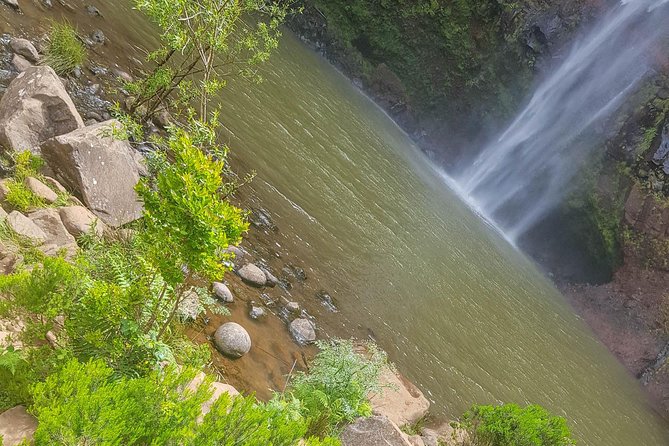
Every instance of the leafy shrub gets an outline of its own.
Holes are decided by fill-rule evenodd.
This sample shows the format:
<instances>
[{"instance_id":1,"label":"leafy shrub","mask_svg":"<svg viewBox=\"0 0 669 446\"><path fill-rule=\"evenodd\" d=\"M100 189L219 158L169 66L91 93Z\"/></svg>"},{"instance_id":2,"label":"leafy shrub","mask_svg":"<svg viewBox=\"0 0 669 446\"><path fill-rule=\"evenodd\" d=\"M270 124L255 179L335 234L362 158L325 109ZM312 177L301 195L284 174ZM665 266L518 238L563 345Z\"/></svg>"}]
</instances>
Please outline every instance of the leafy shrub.
<instances>
[{"instance_id":1,"label":"leafy shrub","mask_svg":"<svg viewBox=\"0 0 669 446\"><path fill-rule=\"evenodd\" d=\"M210 280L220 280L226 270L232 254L223 251L229 244L239 244L243 233L248 230L245 213L220 197L224 186L222 177L224 162L202 152L194 143L190 135L182 129L173 129L167 142L168 150L162 161L154 164L159 168L154 179L144 179L137 185L137 191L144 204L143 230L138 234L146 251L146 258L164 280L165 286L174 289L170 313L157 334L160 339L173 318L194 278L198 276Z\"/></svg>"},{"instance_id":2,"label":"leafy shrub","mask_svg":"<svg viewBox=\"0 0 669 446\"><path fill-rule=\"evenodd\" d=\"M254 397L230 397L225 393L213 404L209 413L198 423L202 404L212 396L207 381L194 392L182 390L195 374L191 369L179 372L169 369L142 378L113 380L113 371L100 360L83 364L72 360L59 372L34 387L34 404L31 410L36 416L39 424L35 436L35 446L58 444L69 445L147 445L152 444L194 446L256 446L260 445L295 446L306 430L303 419L290 417L290 413L274 406L258 403ZM322 443L312 441L313 446L335 446L336 442L328 440Z\"/></svg>"},{"instance_id":3,"label":"leafy shrub","mask_svg":"<svg viewBox=\"0 0 669 446\"><path fill-rule=\"evenodd\" d=\"M62 23L54 22L49 33L49 40L44 61L45 64L50 66L60 75L70 74L76 67L82 65L86 59L86 52L85 48L78 38L75 29L67 23Z\"/></svg>"},{"instance_id":4,"label":"leafy shrub","mask_svg":"<svg viewBox=\"0 0 669 446\"><path fill-rule=\"evenodd\" d=\"M564 418L549 414L542 406L532 405L522 408L515 404L505 404L497 406L474 406L464 414L460 427L466 429L473 444L477 446L569 446L575 444Z\"/></svg>"},{"instance_id":5,"label":"leafy shrub","mask_svg":"<svg viewBox=\"0 0 669 446\"><path fill-rule=\"evenodd\" d=\"M300 411L307 420L308 426L307 434L321 437L335 433L342 424L351 421L360 416L371 416L371 407L367 399L368 393L380 390L379 383L379 376L383 367L387 365L387 355L372 344L367 344L367 355L356 352L351 341L341 340L337 341L317 343L320 350L311 364L308 374L298 373L289 387L288 395L300 402Z\"/></svg>"}]
</instances>

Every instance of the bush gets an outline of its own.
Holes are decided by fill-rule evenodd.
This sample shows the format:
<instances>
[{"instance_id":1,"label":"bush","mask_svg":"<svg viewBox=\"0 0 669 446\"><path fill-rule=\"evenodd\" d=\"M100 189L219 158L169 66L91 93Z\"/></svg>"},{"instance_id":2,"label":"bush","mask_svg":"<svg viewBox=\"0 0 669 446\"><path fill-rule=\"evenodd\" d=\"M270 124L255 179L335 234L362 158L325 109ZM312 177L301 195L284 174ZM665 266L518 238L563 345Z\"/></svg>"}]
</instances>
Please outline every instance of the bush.
<instances>
[{"instance_id":1,"label":"bush","mask_svg":"<svg viewBox=\"0 0 669 446\"><path fill-rule=\"evenodd\" d=\"M302 415L307 419L309 435L322 437L336 433L337 429L344 423L352 421L359 416L371 416L371 407L367 399L368 393L380 390L379 383L379 376L383 367L387 365L387 355L372 344L367 345L368 354L364 355L356 352L352 342L341 340L337 341L317 343L320 350L311 364L308 374L298 373L289 387L288 395L298 401Z\"/></svg>"},{"instance_id":2,"label":"bush","mask_svg":"<svg viewBox=\"0 0 669 446\"><path fill-rule=\"evenodd\" d=\"M196 373L192 369L179 372L170 369L141 378L113 380L113 370L100 361L83 364L72 360L59 372L34 387L34 404L31 411L38 419L38 427L34 437L36 446L57 444L68 445L148 445L152 444L194 446L256 446L260 445L295 446L306 430L303 419L293 417L279 407L258 403L253 396L232 398L225 393L212 405L209 413L199 422L201 406L212 394L207 380L194 392L183 390ZM327 441L307 443L315 446L334 446L338 443L329 439Z\"/></svg>"},{"instance_id":3,"label":"bush","mask_svg":"<svg viewBox=\"0 0 669 446\"><path fill-rule=\"evenodd\" d=\"M49 40L44 61L45 64L50 66L60 75L65 75L70 73L78 66L82 65L86 59L86 51L84 46L79 40L73 27L67 23L60 23L54 22L49 33Z\"/></svg>"},{"instance_id":4,"label":"bush","mask_svg":"<svg viewBox=\"0 0 669 446\"><path fill-rule=\"evenodd\" d=\"M575 444L564 418L549 414L542 406L532 405L522 408L515 404L505 404L498 406L474 406L464 414L463 419L459 426L467 431L474 446L569 446Z\"/></svg>"}]
</instances>

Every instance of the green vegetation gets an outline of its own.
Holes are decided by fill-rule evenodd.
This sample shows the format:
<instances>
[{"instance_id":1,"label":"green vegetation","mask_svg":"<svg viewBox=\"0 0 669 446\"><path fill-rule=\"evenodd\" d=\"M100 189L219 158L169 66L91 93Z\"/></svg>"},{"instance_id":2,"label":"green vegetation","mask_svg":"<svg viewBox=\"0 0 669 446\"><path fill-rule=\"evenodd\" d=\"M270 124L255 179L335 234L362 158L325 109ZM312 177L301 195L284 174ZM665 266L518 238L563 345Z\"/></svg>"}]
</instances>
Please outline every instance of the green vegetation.
<instances>
[{"instance_id":1,"label":"green vegetation","mask_svg":"<svg viewBox=\"0 0 669 446\"><path fill-rule=\"evenodd\" d=\"M462 114L468 116L503 116L511 111L519 94L523 93L531 71L522 47L515 36L509 34L511 26L503 21L513 13L515 3L510 1L442 2L431 0L407 0L391 3L384 0L307 0L306 4L315 6L327 19L329 36L341 49L334 49L347 57L342 62L353 75L372 83L378 64L385 63L400 78L407 90L413 106L422 112L452 111L454 119Z\"/></svg>"},{"instance_id":2,"label":"green vegetation","mask_svg":"<svg viewBox=\"0 0 669 446\"><path fill-rule=\"evenodd\" d=\"M473 446L569 446L575 444L565 420L561 417L551 415L543 407L536 405L532 405L522 408L515 404L506 404L498 406L474 406L464 414L461 423L457 426L467 431Z\"/></svg>"},{"instance_id":3,"label":"green vegetation","mask_svg":"<svg viewBox=\"0 0 669 446\"><path fill-rule=\"evenodd\" d=\"M33 177L43 181L44 177L39 172L43 164L43 160L39 157L26 150L27 151L9 154L12 159L13 167L13 173L12 177L6 180L5 184L8 190L4 200L14 208L22 212L30 211L50 206L43 200L26 187L25 182L26 178ZM58 195L58 199L52 206L61 206L69 203L69 196L55 189L53 189Z\"/></svg>"},{"instance_id":4,"label":"green vegetation","mask_svg":"<svg viewBox=\"0 0 669 446\"><path fill-rule=\"evenodd\" d=\"M372 344L367 344L364 353L356 352L351 341L318 342L320 351L315 358L308 374L302 373L297 374L288 391L288 396L300 402L300 411L308 423L307 434L321 437L334 434L341 425L358 417L371 415L371 407L367 398L370 392L379 392L379 376L383 367L387 365L387 355Z\"/></svg>"},{"instance_id":5,"label":"green vegetation","mask_svg":"<svg viewBox=\"0 0 669 446\"><path fill-rule=\"evenodd\" d=\"M169 103L168 99L177 100L182 106L197 101L200 120L209 120L208 106L211 96L224 87L228 76L240 75L253 79L260 79L255 66L266 61L278 44L279 28L289 9L281 2L269 2L262 0L251 0L228 2L221 2L217 0L178 0L167 2L160 0L135 0L135 6L161 28L163 46L148 56L156 64L155 68L141 80L128 84L127 88L136 99L130 111L148 117ZM254 25L246 24L250 20L258 20ZM196 73L199 77L196 82L192 78Z\"/></svg>"},{"instance_id":6,"label":"green vegetation","mask_svg":"<svg viewBox=\"0 0 669 446\"><path fill-rule=\"evenodd\" d=\"M85 48L78 38L75 30L70 24L54 22L49 33L49 40L43 63L50 66L60 75L65 75L71 73L77 66L81 66L86 61L86 52Z\"/></svg>"}]
</instances>

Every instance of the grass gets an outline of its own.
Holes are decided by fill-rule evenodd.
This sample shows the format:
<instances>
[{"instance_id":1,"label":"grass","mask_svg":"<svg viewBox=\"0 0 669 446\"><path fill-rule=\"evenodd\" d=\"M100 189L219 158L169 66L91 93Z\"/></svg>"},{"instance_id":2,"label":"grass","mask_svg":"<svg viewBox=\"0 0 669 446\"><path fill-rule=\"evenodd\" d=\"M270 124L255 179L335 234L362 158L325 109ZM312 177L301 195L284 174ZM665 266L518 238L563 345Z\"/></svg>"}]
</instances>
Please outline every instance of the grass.
<instances>
[{"instance_id":1,"label":"grass","mask_svg":"<svg viewBox=\"0 0 669 446\"><path fill-rule=\"evenodd\" d=\"M49 34L49 42L44 60L45 64L50 66L60 75L65 75L71 73L77 66L82 65L86 58L86 51L84 46L78 38L75 29L68 23L53 22L50 33Z\"/></svg>"}]
</instances>

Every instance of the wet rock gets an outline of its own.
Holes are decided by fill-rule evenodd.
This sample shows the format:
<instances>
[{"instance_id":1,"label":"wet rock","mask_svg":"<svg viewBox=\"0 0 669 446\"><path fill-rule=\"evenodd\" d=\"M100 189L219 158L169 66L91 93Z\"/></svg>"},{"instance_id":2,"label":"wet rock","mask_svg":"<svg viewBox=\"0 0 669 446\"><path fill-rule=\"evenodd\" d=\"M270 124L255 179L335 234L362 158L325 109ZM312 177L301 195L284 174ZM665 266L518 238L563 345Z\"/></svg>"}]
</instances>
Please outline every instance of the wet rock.
<instances>
[{"instance_id":1,"label":"wet rock","mask_svg":"<svg viewBox=\"0 0 669 446\"><path fill-rule=\"evenodd\" d=\"M91 16L102 17L102 15L98 8L92 5L89 5L85 7L87 14Z\"/></svg>"},{"instance_id":2,"label":"wet rock","mask_svg":"<svg viewBox=\"0 0 669 446\"><path fill-rule=\"evenodd\" d=\"M343 446L411 446L398 427L387 418L382 416L374 416L367 418L359 418L352 424L346 427L341 434L340 438Z\"/></svg>"},{"instance_id":3,"label":"wet rock","mask_svg":"<svg viewBox=\"0 0 669 446\"><path fill-rule=\"evenodd\" d=\"M239 269L238 274L242 279L246 283L252 286L259 287L265 286L267 280L264 272L258 267L254 263L249 263Z\"/></svg>"},{"instance_id":4,"label":"wet rock","mask_svg":"<svg viewBox=\"0 0 669 446\"><path fill-rule=\"evenodd\" d=\"M294 320L290 324L289 329L291 334L295 340L300 344L305 344L312 343L316 340L316 336L314 324L310 320L303 318L299 318Z\"/></svg>"},{"instance_id":5,"label":"wet rock","mask_svg":"<svg viewBox=\"0 0 669 446\"><path fill-rule=\"evenodd\" d=\"M112 71L112 72L115 77L120 79L126 82L133 82L133 76L128 73L120 69L116 68L115 67Z\"/></svg>"},{"instance_id":6,"label":"wet rock","mask_svg":"<svg viewBox=\"0 0 669 446\"><path fill-rule=\"evenodd\" d=\"M47 236L44 231L26 216L17 211L12 211L7 218L7 222L12 230L21 236L25 237L34 243L41 244L47 240Z\"/></svg>"},{"instance_id":7,"label":"wet rock","mask_svg":"<svg viewBox=\"0 0 669 446\"><path fill-rule=\"evenodd\" d=\"M290 313L298 313L300 310L300 306L297 302L291 301L286 304L285 309Z\"/></svg>"},{"instance_id":8,"label":"wet rock","mask_svg":"<svg viewBox=\"0 0 669 446\"><path fill-rule=\"evenodd\" d=\"M218 282L214 282L212 287L215 295L221 302L227 303L231 303L234 301L234 297L232 293L228 287L224 283Z\"/></svg>"},{"instance_id":9,"label":"wet rock","mask_svg":"<svg viewBox=\"0 0 669 446\"><path fill-rule=\"evenodd\" d=\"M116 227L137 219L141 216L142 208L134 189L140 178L139 171L133 156L134 152L127 140L120 140L112 136L113 129L122 126L118 121L111 120L50 139L42 145L43 156L59 180L70 190L81 199L84 204L106 224Z\"/></svg>"},{"instance_id":10,"label":"wet rock","mask_svg":"<svg viewBox=\"0 0 669 446\"><path fill-rule=\"evenodd\" d=\"M37 50L33 44L29 40L21 38L12 38L10 42L10 46L13 52L24 57L31 62L36 63L39 61L39 54Z\"/></svg>"},{"instance_id":11,"label":"wet rock","mask_svg":"<svg viewBox=\"0 0 669 446\"><path fill-rule=\"evenodd\" d=\"M11 81L15 75L12 71L3 69L0 69L0 83L5 83Z\"/></svg>"},{"instance_id":12,"label":"wet rock","mask_svg":"<svg viewBox=\"0 0 669 446\"><path fill-rule=\"evenodd\" d=\"M249 314L249 315L252 319L257 320L262 318L266 316L266 312L264 308L255 305L251 307Z\"/></svg>"},{"instance_id":13,"label":"wet rock","mask_svg":"<svg viewBox=\"0 0 669 446\"><path fill-rule=\"evenodd\" d=\"M40 143L54 136L61 135L85 126L83 121L66 91L61 81L53 70L46 66L31 67L21 73L11 82L0 102L0 145L18 151L29 149L38 152Z\"/></svg>"},{"instance_id":14,"label":"wet rock","mask_svg":"<svg viewBox=\"0 0 669 446\"><path fill-rule=\"evenodd\" d=\"M50 0L41 0L41 2L44 6L48 8L52 8L52 1Z\"/></svg>"},{"instance_id":15,"label":"wet rock","mask_svg":"<svg viewBox=\"0 0 669 446\"><path fill-rule=\"evenodd\" d=\"M330 311L334 313L338 312L338 310L334 300L330 294L324 290L320 290L320 291L316 293L316 298L320 300L323 306Z\"/></svg>"},{"instance_id":16,"label":"wet rock","mask_svg":"<svg viewBox=\"0 0 669 446\"><path fill-rule=\"evenodd\" d=\"M57 192L55 192L45 184L33 177L28 177L25 181L25 186L38 197L50 204L54 203L58 198Z\"/></svg>"},{"instance_id":17,"label":"wet rock","mask_svg":"<svg viewBox=\"0 0 669 446\"><path fill-rule=\"evenodd\" d=\"M106 40L106 37L101 29L96 29L91 33L90 37L92 41L96 44L100 45L104 44Z\"/></svg>"},{"instance_id":18,"label":"wet rock","mask_svg":"<svg viewBox=\"0 0 669 446\"><path fill-rule=\"evenodd\" d=\"M104 231L104 224L91 212L86 208L82 206L68 206L59 209L59 214L64 226L71 235L75 237L79 237L90 232L94 228L97 236L102 236Z\"/></svg>"},{"instance_id":19,"label":"wet rock","mask_svg":"<svg viewBox=\"0 0 669 446\"><path fill-rule=\"evenodd\" d=\"M109 71L107 68L100 66L95 65L89 67L90 72L96 76L104 76L108 75Z\"/></svg>"},{"instance_id":20,"label":"wet rock","mask_svg":"<svg viewBox=\"0 0 669 446\"><path fill-rule=\"evenodd\" d=\"M18 11L20 8L18 1L19 0L2 0L4 4L5 4L13 8Z\"/></svg>"},{"instance_id":21,"label":"wet rock","mask_svg":"<svg viewBox=\"0 0 669 446\"><path fill-rule=\"evenodd\" d=\"M18 54L14 54L12 58L12 64L16 70L17 72L21 73L25 71L29 68L33 66L34 65L30 62L24 57Z\"/></svg>"},{"instance_id":22,"label":"wet rock","mask_svg":"<svg viewBox=\"0 0 669 446\"><path fill-rule=\"evenodd\" d=\"M26 444L31 444L35 432L37 428L37 420L32 415L28 414L24 406L17 406L0 414L0 438L3 438L3 446L15 446L21 444L24 440L28 440Z\"/></svg>"},{"instance_id":23,"label":"wet rock","mask_svg":"<svg viewBox=\"0 0 669 446\"><path fill-rule=\"evenodd\" d=\"M214 335L214 342L218 350L225 355L234 358L238 358L249 352L251 348L251 339L247 331L239 324L233 322L229 322L220 326L216 331Z\"/></svg>"},{"instance_id":24,"label":"wet rock","mask_svg":"<svg viewBox=\"0 0 669 446\"><path fill-rule=\"evenodd\" d=\"M383 391L374 395L370 395L370 401L372 408L374 414L385 416L398 426L411 425L427 415L430 406L430 402L416 386L398 373L389 367L385 367L381 373L379 381Z\"/></svg>"},{"instance_id":25,"label":"wet rock","mask_svg":"<svg viewBox=\"0 0 669 446\"><path fill-rule=\"evenodd\" d=\"M275 287L278 283L279 285L279 280L266 268L261 268L261 269L265 275L266 279L266 286L273 287Z\"/></svg>"},{"instance_id":26,"label":"wet rock","mask_svg":"<svg viewBox=\"0 0 669 446\"><path fill-rule=\"evenodd\" d=\"M64 225L60 217L58 209L49 208L36 211L29 214L28 218L40 228L47 235L47 243L54 245L59 249L64 248L71 251L72 253L76 252L77 245L74 237L69 232Z\"/></svg>"},{"instance_id":27,"label":"wet rock","mask_svg":"<svg viewBox=\"0 0 669 446\"><path fill-rule=\"evenodd\" d=\"M259 208L255 208L251 210L250 222L254 227L261 229L266 229L274 231L278 229L274 223L268 211L264 209Z\"/></svg>"},{"instance_id":28,"label":"wet rock","mask_svg":"<svg viewBox=\"0 0 669 446\"><path fill-rule=\"evenodd\" d=\"M298 282L302 282L306 281L307 277L306 273L303 268L299 267L290 264L282 269L282 274L285 276L295 278Z\"/></svg>"}]
</instances>

